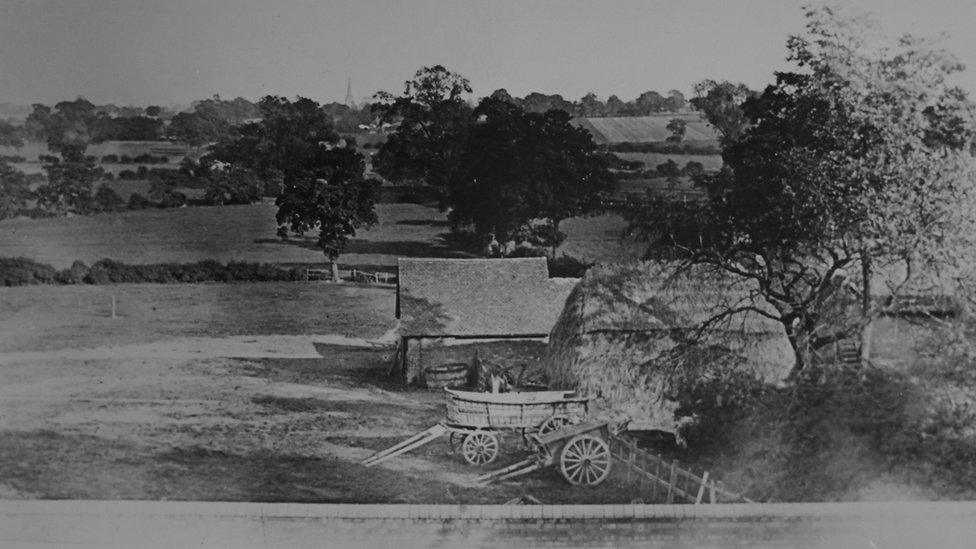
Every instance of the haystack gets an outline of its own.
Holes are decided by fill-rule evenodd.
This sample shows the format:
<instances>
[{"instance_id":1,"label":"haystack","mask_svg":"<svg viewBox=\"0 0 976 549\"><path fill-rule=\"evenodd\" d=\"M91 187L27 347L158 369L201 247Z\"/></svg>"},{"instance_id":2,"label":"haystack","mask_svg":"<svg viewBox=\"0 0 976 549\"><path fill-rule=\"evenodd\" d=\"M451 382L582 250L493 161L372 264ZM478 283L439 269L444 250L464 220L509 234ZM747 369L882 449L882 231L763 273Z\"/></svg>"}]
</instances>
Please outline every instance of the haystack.
<instances>
[{"instance_id":1,"label":"haystack","mask_svg":"<svg viewBox=\"0 0 976 549\"><path fill-rule=\"evenodd\" d=\"M543 363L553 389L573 389L595 398L591 413L610 419L632 419L632 428L653 429L676 433L680 423L675 417L676 404L671 398L676 376L703 380L737 371L776 385L788 376L794 364L794 354L781 323L762 314L774 312L770 305L756 295L750 282L703 266L680 272L667 263L647 262L628 265L598 266L590 269L570 295L551 335ZM750 307L729 316L722 312Z\"/></svg>"}]
</instances>

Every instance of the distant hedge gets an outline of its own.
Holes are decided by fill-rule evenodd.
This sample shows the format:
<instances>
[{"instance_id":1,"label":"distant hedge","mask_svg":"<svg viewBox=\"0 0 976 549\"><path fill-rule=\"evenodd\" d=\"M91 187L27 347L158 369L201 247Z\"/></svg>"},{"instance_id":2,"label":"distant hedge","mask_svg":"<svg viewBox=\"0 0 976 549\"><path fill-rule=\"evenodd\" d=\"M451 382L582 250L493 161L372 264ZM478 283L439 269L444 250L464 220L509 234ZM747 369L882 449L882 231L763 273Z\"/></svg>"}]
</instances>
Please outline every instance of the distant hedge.
<instances>
[{"instance_id":1,"label":"distant hedge","mask_svg":"<svg viewBox=\"0 0 976 549\"><path fill-rule=\"evenodd\" d=\"M624 142L608 144L606 149L612 152L675 154L720 155L722 151L719 145L713 142L698 142L690 141L688 142L675 143L667 142Z\"/></svg>"},{"instance_id":2,"label":"distant hedge","mask_svg":"<svg viewBox=\"0 0 976 549\"><path fill-rule=\"evenodd\" d=\"M283 269L267 263L231 262L225 264L212 260L206 260L194 263L171 263L131 265L108 259L99 260L90 267L78 260L70 268L60 271L50 266L25 258L0 258L0 282L4 286L16 286L38 284L99 284L122 283L181 283L206 282L298 281L303 279L303 272L298 269Z\"/></svg>"}]
</instances>

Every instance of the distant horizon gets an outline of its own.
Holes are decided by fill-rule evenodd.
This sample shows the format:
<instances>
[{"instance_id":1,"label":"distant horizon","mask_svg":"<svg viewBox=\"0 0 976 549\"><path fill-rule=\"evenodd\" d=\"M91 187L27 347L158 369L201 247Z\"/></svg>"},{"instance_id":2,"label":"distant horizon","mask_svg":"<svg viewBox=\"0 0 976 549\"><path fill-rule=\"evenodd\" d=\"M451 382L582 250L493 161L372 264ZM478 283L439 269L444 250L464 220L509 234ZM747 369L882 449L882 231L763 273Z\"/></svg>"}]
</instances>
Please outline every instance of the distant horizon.
<instances>
[{"instance_id":1,"label":"distant horizon","mask_svg":"<svg viewBox=\"0 0 976 549\"><path fill-rule=\"evenodd\" d=\"M163 3L146 0L4 0L0 7L0 103L28 106L34 103L52 104L81 96L99 105L189 107L191 102L212 97L258 99L268 94L307 97L321 103L344 102L349 79L358 104L379 91L398 93L419 67L440 64L470 79L477 99L503 87L519 98L531 92L559 95L574 102L590 91L605 101L611 94L627 101L650 89L664 94L675 88L690 98L693 84L704 79L731 80L759 90L772 81L774 72L786 69L786 39L804 31L803 0L747 0L735 3L690 0L680 3L656 0L492 2L420 0L403 4L379 0L333 1L288 0L274 4L253 0L174 0ZM976 95L976 35L968 29L976 17L976 3L968 0L932 0L924 5L903 0L864 0L854 7L869 13L891 34L911 33L927 37L946 34L943 46L972 68L958 78L959 86Z\"/></svg>"}]
</instances>

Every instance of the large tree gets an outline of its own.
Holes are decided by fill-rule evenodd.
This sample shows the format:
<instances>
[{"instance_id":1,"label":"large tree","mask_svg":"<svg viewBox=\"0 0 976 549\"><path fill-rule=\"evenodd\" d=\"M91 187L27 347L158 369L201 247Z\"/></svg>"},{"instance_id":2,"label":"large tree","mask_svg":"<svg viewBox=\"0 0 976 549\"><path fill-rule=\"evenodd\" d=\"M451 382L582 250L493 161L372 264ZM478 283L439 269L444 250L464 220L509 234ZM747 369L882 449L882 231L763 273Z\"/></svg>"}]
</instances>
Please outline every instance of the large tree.
<instances>
[{"instance_id":1,"label":"large tree","mask_svg":"<svg viewBox=\"0 0 976 549\"><path fill-rule=\"evenodd\" d=\"M355 235L357 229L369 227L378 221L375 206L378 190L378 181L363 179L365 165L363 157L352 147L323 147L318 148L312 156L306 158L301 168L285 175L283 193L275 200L278 207L276 218L279 225L279 235L285 237L289 230L299 235L318 228L317 244L329 260L333 281L339 281L337 259L345 251L349 238Z\"/></svg>"},{"instance_id":2,"label":"large tree","mask_svg":"<svg viewBox=\"0 0 976 549\"><path fill-rule=\"evenodd\" d=\"M4 219L15 215L27 206L27 201L31 194L25 174L8 164L5 157L0 156L0 219ZM0 146L11 147L21 147L23 143L19 136L16 128L8 123L0 121Z\"/></svg>"},{"instance_id":3,"label":"large tree","mask_svg":"<svg viewBox=\"0 0 976 549\"><path fill-rule=\"evenodd\" d=\"M558 109L543 113L526 112L520 107L500 99L485 98L473 114L479 121L473 128L465 146L457 171L452 175L449 187L450 218L455 225L472 224L481 235L492 233L504 240L534 219L541 219L549 223L551 235L558 235L559 221L591 212L600 207L601 200L613 189L615 181L608 168L608 161L599 151L588 132L571 124L569 114Z\"/></svg>"},{"instance_id":4,"label":"large tree","mask_svg":"<svg viewBox=\"0 0 976 549\"><path fill-rule=\"evenodd\" d=\"M399 124L374 157L373 164L380 175L396 183L426 183L442 190L446 189L449 176L456 168L459 156L471 125L471 108L466 100L472 90L467 79L440 65L419 69L413 79L405 83L404 91L399 97L383 91L376 95L378 102L373 108L383 122Z\"/></svg>"},{"instance_id":5,"label":"large tree","mask_svg":"<svg viewBox=\"0 0 976 549\"><path fill-rule=\"evenodd\" d=\"M315 101L300 97L293 101L282 97L268 96L259 101L261 121L244 124L240 128L236 138L219 143L202 163L213 165L209 191L216 199L252 197L256 189L251 172L266 180L270 178L281 179L282 191L276 199L278 232L283 238L292 232L300 235L318 228L318 245L330 263L334 281L338 281L338 258L357 229L367 227L376 222L375 204L378 188L376 181L364 179L365 160L354 148L343 142L331 125L331 116ZM222 163L230 166L217 167Z\"/></svg>"},{"instance_id":6,"label":"large tree","mask_svg":"<svg viewBox=\"0 0 976 549\"><path fill-rule=\"evenodd\" d=\"M723 136L723 171L700 179L710 195L705 203L652 210L645 207L630 211L631 226L645 237L678 252L688 263L706 263L754 281L755 292L774 306L774 314L744 302L726 312L748 309L781 321L795 350L799 369L810 362L820 347L866 330L871 319L897 305L899 296L924 282L945 281L953 270L971 268L974 174L972 157L976 116L966 94L949 83L948 76L963 68L946 53L916 39L903 38L884 50L873 49L866 37L874 30L866 20L825 9L808 10L807 34L789 39L790 59L796 63L796 71L777 74L776 81L759 96L746 98L739 107L748 123L734 124ZM833 308L848 291L861 303L851 317L838 316ZM879 288L888 298L878 300ZM889 287L876 287L880 279Z\"/></svg>"}]
</instances>

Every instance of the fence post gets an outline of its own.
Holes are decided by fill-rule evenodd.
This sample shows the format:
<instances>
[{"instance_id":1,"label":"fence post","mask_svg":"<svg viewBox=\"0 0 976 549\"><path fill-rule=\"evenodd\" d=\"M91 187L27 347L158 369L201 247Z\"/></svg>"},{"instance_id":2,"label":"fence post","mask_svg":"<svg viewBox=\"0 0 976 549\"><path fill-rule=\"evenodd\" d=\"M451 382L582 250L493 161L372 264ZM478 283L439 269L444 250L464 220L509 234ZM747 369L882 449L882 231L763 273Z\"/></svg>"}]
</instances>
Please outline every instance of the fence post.
<instances>
[{"instance_id":1,"label":"fence post","mask_svg":"<svg viewBox=\"0 0 976 549\"><path fill-rule=\"evenodd\" d=\"M636 464L636 453L633 449L628 447L628 456L627 460L628 466L628 482L631 482L631 477L634 471L633 471Z\"/></svg>"},{"instance_id":2,"label":"fence post","mask_svg":"<svg viewBox=\"0 0 976 549\"><path fill-rule=\"evenodd\" d=\"M715 488L715 482L713 479L709 484L710 499L710 503L713 504L717 503L716 493Z\"/></svg>"},{"instance_id":3,"label":"fence post","mask_svg":"<svg viewBox=\"0 0 976 549\"><path fill-rule=\"evenodd\" d=\"M702 480L697 495L695 503L700 504L703 498L706 486L708 483L709 474L707 470L703 473Z\"/></svg>"},{"instance_id":4,"label":"fence post","mask_svg":"<svg viewBox=\"0 0 976 549\"><path fill-rule=\"evenodd\" d=\"M673 503L674 499L674 489L676 488L678 460L673 459L671 465L668 490L667 495L667 503Z\"/></svg>"}]
</instances>

